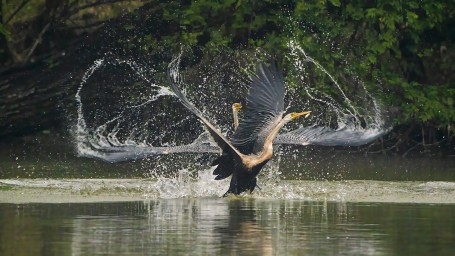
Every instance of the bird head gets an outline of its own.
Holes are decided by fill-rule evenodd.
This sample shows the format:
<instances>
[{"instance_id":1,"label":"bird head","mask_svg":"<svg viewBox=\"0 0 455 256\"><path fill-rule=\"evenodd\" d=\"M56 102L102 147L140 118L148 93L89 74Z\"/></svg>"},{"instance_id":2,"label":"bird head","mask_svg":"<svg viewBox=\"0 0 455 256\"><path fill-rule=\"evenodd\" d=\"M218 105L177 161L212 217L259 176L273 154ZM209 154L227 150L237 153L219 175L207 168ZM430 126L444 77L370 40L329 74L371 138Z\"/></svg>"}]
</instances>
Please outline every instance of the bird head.
<instances>
[{"instance_id":1,"label":"bird head","mask_svg":"<svg viewBox=\"0 0 455 256\"><path fill-rule=\"evenodd\" d=\"M295 120L297 118L301 116L304 116L305 118L309 116L311 112L312 111L306 111L302 112L293 112L286 115L285 118L286 119L289 121Z\"/></svg>"},{"instance_id":2,"label":"bird head","mask_svg":"<svg viewBox=\"0 0 455 256\"><path fill-rule=\"evenodd\" d=\"M238 111L242 108L242 105L239 103L235 103L232 105L232 109Z\"/></svg>"}]
</instances>

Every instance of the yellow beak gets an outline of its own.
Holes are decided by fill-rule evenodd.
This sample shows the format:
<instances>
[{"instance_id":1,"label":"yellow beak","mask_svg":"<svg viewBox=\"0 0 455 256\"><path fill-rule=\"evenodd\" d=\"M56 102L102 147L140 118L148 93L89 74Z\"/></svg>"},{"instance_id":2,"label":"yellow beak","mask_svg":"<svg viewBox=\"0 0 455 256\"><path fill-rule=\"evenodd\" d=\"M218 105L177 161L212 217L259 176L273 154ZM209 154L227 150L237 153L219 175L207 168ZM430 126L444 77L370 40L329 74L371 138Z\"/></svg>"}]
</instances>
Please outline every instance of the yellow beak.
<instances>
[{"instance_id":1,"label":"yellow beak","mask_svg":"<svg viewBox=\"0 0 455 256\"><path fill-rule=\"evenodd\" d=\"M304 116L306 118L310 115L311 111L303 111L305 112L294 113L292 116L293 119L297 118L301 116Z\"/></svg>"}]
</instances>

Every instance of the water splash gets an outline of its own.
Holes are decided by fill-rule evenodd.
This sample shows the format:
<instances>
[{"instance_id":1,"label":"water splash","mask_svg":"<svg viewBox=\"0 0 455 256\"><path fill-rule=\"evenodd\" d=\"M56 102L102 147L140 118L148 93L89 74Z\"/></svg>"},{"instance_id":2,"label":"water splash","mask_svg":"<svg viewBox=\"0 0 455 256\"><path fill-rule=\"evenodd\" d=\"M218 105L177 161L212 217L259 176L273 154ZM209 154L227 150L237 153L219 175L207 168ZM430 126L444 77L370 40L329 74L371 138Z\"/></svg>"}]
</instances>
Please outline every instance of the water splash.
<instances>
[{"instance_id":1,"label":"water splash","mask_svg":"<svg viewBox=\"0 0 455 256\"><path fill-rule=\"evenodd\" d=\"M217 181L195 180L187 181L184 177L179 180L164 180L153 181L146 179L73 179L58 180L50 179L16 179L0 180L0 185L3 189L0 195L0 201L14 203L45 202L49 203L111 201L134 201L151 199L172 198L219 198L225 191L226 183ZM245 194L238 196L231 196L224 200L235 200L236 198L269 199L273 200L280 199L314 201L355 202L376 202L450 204L455 203L455 182L429 182L415 181L411 182L371 181L294 181L284 180L274 186L265 187L251 194ZM206 169L201 176L210 175L210 170Z\"/></svg>"},{"instance_id":2,"label":"water splash","mask_svg":"<svg viewBox=\"0 0 455 256\"><path fill-rule=\"evenodd\" d=\"M288 88L288 93L289 103L288 108L315 109L313 117L314 125L307 127L291 128L291 131L278 137L277 141L283 144L299 144L303 145L312 144L328 146L357 146L366 144L378 138L387 132L391 128L386 126L384 112L375 98L370 93L363 82L357 76L350 74L347 70L345 75L349 77L351 83L348 82L344 87L353 90L356 88L355 93L347 93L333 75L328 72L321 64L314 59L297 43L295 39L291 39L288 45L290 50L289 57L293 64L291 68L295 69L299 88ZM335 91L337 95L335 97L320 89L316 89L317 85L309 78L315 74L310 73L312 68L321 73L329 79L329 84L333 85ZM303 89L304 93L308 96L307 102L299 101L299 89Z\"/></svg>"},{"instance_id":3,"label":"water splash","mask_svg":"<svg viewBox=\"0 0 455 256\"><path fill-rule=\"evenodd\" d=\"M175 127L188 123L195 124L190 115L168 124L160 123L161 120L174 115L161 112L152 112L146 109L154 104L158 105L162 104L161 99L175 95L167 87L156 84L145 74L151 72L134 61L109 57L105 57L96 61L88 68L83 77L75 96L77 107L77 121L75 131L76 150L80 156L97 158L112 162L139 159L149 156L190 151L198 151L198 147L202 152L218 152L218 148L214 147L207 139L207 134L197 132L194 140L190 143L182 146L171 140L165 141L165 137L172 133ZM102 73L101 69L111 66L121 67L124 73L132 72L134 76L146 83L150 93L139 101L123 105L115 102L115 98L108 100L113 102L118 111L111 111L108 107L104 109L96 108L97 114L93 114L92 122L88 126L84 102L82 93L96 72ZM126 95L121 97L126 98L130 97L128 88L122 88L120 93ZM162 126L169 129L154 132L151 126ZM138 112L147 112L147 118L141 117L137 118ZM152 145L150 141L159 142L159 146ZM95 87L103 87L103 84L91 84ZM123 86L130 86L130 83Z\"/></svg>"},{"instance_id":4,"label":"water splash","mask_svg":"<svg viewBox=\"0 0 455 256\"><path fill-rule=\"evenodd\" d=\"M340 103L335 102L332 97L322 92L317 92L310 83L305 82L301 83L304 87L306 93L311 99L325 104L333 109L337 113L338 123L339 126L353 125L356 128L363 128L361 127L385 129L384 112L378 103L375 97L373 97L359 78L354 75L350 74L350 76L363 94L364 93L367 100L366 104L359 104L359 102L354 103L342 88L337 80L317 61L310 56L308 54L294 39L289 42L290 54L293 58L295 68L303 74L306 73L306 64L314 65L316 67L326 75L335 86L338 92L343 96L342 100L346 107L341 107ZM355 122L349 122L345 121L351 117ZM351 88L356 85L350 84ZM362 110L360 110L361 107L366 107ZM367 123L362 124L362 120ZM305 80L302 76L301 81Z\"/></svg>"},{"instance_id":5,"label":"water splash","mask_svg":"<svg viewBox=\"0 0 455 256\"><path fill-rule=\"evenodd\" d=\"M95 61L85 72L75 97L78 105L77 113L78 117L75 132L77 151L80 156L97 158L112 162L140 159L173 153L190 152L198 152L219 153L219 148L215 146L196 118L188 114L171 91L165 86L166 82L161 71L133 61L108 56ZM282 144L357 145L367 143L387 132L380 106L361 81L356 78L356 83L365 95L365 104L361 104L350 98L333 76L318 62L308 55L295 41L291 41L289 47L293 66L300 75L301 87L309 97L304 100L296 88L288 88L287 98L288 108L311 109L315 101L326 112L333 113L327 115L321 114L313 116L314 125L303 127L288 126L286 132L278 137L277 141ZM230 105L243 100L250 82L248 68L241 69L254 61L249 59L239 60L234 57L224 55L201 61L198 65L191 65L191 57L180 54L179 58L183 63L184 68L176 70L178 76L184 77L183 90L192 103L197 105L206 117L228 134L232 132ZM155 189L163 197L169 197L193 195L218 195L225 190L206 192L208 188L226 188L228 183L213 180L212 171L201 168L195 173L181 167L178 161L174 161L171 170L166 171L167 175L150 170L150 176L157 181ZM121 102L107 99L115 104L114 112L107 105L104 110L97 107L96 111L104 111L106 115L91 113L90 108L84 109L89 101L98 102L90 98L95 93L84 91L98 87L98 93L103 91L103 73L112 66L133 77L121 85L120 96ZM338 99L317 90L305 80L308 65L313 65L330 79L339 93ZM281 151L277 151L273 160L261 173L259 185L275 187L279 185L280 177L279 167ZM138 81L144 83L137 92L130 88ZM333 115L336 119L336 127L329 127Z\"/></svg>"}]
</instances>

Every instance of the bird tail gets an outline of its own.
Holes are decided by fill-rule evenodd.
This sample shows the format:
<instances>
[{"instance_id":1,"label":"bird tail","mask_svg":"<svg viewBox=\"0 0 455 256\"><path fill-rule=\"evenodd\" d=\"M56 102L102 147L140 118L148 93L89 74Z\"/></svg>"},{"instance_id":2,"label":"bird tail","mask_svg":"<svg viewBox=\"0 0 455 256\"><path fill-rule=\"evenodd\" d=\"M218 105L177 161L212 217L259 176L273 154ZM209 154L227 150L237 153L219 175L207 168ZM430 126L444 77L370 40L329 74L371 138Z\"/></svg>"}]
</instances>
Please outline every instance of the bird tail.
<instances>
[{"instance_id":1,"label":"bird tail","mask_svg":"<svg viewBox=\"0 0 455 256\"><path fill-rule=\"evenodd\" d=\"M230 176L232 173L235 167L234 166L234 160L231 154L225 152L215 160L212 164L212 166L218 165L213 172L213 175L216 175L215 180L221 180L226 178Z\"/></svg>"},{"instance_id":2,"label":"bird tail","mask_svg":"<svg viewBox=\"0 0 455 256\"><path fill-rule=\"evenodd\" d=\"M237 195L242 193L246 191L253 192L257 185L257 180L256 175L252 175L254 174L243 170L239 172L234 171L231 180L230 185L228 191L222 196L226 196L230 194L234 194Z\"/></svg>"}]
</instances>

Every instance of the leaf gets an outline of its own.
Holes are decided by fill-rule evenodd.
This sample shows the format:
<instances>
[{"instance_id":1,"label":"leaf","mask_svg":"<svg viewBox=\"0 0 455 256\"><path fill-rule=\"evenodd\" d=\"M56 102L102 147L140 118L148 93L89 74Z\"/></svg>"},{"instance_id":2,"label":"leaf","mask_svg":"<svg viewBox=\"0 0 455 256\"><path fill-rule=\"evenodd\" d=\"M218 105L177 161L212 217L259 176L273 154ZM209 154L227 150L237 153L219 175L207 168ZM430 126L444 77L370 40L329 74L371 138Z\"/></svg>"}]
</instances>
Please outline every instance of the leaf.
<instances>
[{"instance_id":1,"label":"leaf","mask_svg":"<svg viewBox=\"0 0 455 256\"><path fill-rule=\"evenodd\" d=\"M1 22L0 25L0 34L2 34L7 38L8 38L12 35L11 34L5 27Z\"/></svg>"},{"instance_id":2,"label":"leaf","mask_svg":"<svg viewBox=\"0 0 455 256\"><path fill-rule=\"evenodd\" d=\"M335 6L338 7L342 6L341 5L341 4L340 0L330 0L330 3Z\"/></svg>"}]
</instances>

